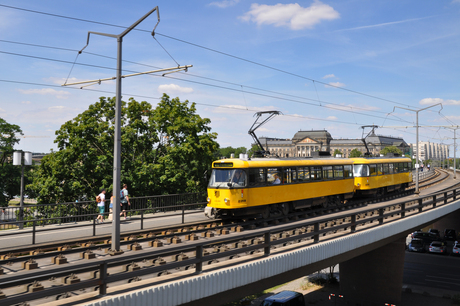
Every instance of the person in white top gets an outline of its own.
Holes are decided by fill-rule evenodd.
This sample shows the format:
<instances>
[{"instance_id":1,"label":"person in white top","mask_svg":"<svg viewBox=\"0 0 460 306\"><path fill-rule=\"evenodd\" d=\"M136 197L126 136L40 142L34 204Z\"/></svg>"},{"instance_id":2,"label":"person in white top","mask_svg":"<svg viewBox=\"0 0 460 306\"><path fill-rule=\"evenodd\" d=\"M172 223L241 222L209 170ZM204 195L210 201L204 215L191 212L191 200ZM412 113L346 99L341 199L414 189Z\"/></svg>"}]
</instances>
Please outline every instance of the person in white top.
<instances>
[{"instance_id":1,"label":"person in white top","mask_svg":"<svg viewBox=\"0 0 460 306\"><path fill-rule=\"evenodd\" d=\"M102 189L100 194L97 196L101 199L100 200L97 204L99 210L99 214L96 219L96 222L99 222L104 223L104 219L105 203L105 196L106 190L104 189Z\"/></svg>"}]
</instances>

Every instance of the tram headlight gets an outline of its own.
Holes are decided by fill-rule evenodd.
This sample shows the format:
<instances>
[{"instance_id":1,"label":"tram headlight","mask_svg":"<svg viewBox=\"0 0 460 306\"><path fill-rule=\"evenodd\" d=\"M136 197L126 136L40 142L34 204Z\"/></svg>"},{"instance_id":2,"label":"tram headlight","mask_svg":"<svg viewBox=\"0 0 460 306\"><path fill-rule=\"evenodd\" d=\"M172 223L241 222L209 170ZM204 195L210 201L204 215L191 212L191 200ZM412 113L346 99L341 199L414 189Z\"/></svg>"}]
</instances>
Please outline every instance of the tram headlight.
<instances>
[{"instance_id":1,"label":"tram headlight","mask_svg":"<svg viewBox=\"0 0 460 306\"><path fill-rule=\"evenodd\" d=\"M208 196L207 198L207 202L210 203L211 201L211 200Z\"/></svg>"},{"instance_id":2,"label":"tram headlight","mask_svg":"<svg viewBox=\"0 0 460 306\"><path fill-rule=\"evenodd\" d=\"M228 198L224 198L224 200L225 204L229 204L229 200L230 201Z\"/></svg>"}]
</instances>

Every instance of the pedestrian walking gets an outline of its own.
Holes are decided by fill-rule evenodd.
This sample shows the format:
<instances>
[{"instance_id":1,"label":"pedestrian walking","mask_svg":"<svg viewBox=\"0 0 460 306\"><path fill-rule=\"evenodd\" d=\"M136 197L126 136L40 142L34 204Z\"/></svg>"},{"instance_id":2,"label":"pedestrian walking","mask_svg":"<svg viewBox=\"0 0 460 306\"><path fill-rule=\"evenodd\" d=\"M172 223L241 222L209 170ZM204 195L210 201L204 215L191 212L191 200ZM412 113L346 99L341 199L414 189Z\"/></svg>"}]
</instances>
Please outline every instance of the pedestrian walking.
<instances>
[{"instance_id":1,"label":"pedestrian walking","mask_svg":"<svg viewBox=\"0 0 460 306\"><path fill-rule=\"evenodd\" d=\"M123 187L123 188L120 192L120 203L122 211L121 210L120 216L124 215L124 219L127 220L127 211L130 205L130 202L128 194L127 185L128 184L124 184Z\"/></svg>"},{"instance_id":2,"label":"pedestrian walking","mask_svg":"<svg viewBox=\"0 0 460 306\"><path fill-rule=\"evenodd\" d=\"M100 194L96 197L97 202L98 201L97 205L99 210L99 214L96 219L96 221L98 224L100 220L101 223L104 223L105 202L105 196L106 190L104 189L102 189Z\"/></svg>"},{"instance_id":3,"label":"pedestrian walking","mask_svg":"<svg viewBox=\"0 0 460 306\"><path fill-rule=\"evenodd\" d=\"M109 213L110 211L108 218L109 221L112 221L113 219L113 198L114 200L113 192L110 198Z\"/></svg>"}]
</instances>

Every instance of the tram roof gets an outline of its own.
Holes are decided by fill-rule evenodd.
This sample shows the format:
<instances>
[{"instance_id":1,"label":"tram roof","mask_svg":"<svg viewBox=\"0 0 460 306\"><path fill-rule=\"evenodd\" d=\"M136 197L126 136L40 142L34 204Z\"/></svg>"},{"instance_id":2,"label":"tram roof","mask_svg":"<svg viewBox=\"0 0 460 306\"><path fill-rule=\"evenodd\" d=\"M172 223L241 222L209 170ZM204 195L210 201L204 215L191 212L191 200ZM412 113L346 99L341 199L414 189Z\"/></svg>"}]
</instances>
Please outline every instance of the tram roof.
<instances>
[{"instance_id":1,"label":"tram roof","mask_svg":"<svg viewBox=\"0 0 460 306\"><path fill-rule=\"evenodd\" d=\"M353 160L346 158L325 157L321 158L299 157L285 158L268 158L236 159L238 158L230 159L232 158L219 160L213 162L213 167L217 168L243 168L250 167L248 168L265 167L280 167L297 166L320 165L342 165L353 164ZM222 166L220 167L215 164L222 164Z\"/></svg>"},{"instance_id":2,"label":"tram roof","mask_svg":"<svg viewBox=\"0 0 460 306\"><path fill-rule=\"evenodd\" d=\"M385 156L381 157L374 157L362 158L364 157L356 158L349 158L354 161L355 165L356 163L363 164L382 163L402 162L411 162L411 159L407 157L392 157Z\"/></svg>"}]
</instances>

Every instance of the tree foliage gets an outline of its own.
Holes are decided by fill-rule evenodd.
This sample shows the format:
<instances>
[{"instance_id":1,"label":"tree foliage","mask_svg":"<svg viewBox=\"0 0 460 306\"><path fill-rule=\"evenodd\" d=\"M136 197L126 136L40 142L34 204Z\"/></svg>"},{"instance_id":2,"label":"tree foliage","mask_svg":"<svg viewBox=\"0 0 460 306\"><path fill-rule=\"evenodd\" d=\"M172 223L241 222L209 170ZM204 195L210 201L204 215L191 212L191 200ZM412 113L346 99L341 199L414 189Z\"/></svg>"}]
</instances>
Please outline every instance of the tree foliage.
<instances>
[{"instance_id":1,"label":"tree foliage","mask_svg":"<svg viewBox=\"0 0 460 306\"><path fill-rule=\"evenodd\" d=\"M122 102L121 143L121 183L128 183L130 195L139 196L204 191L207 183L203 173L209 173L214 152L218 149L215 133L210 133L210 120L199 116L196 112L195 103L180 102L179 98L171 99L165 94L156 108L144 101L138 102L130 98L128 103ZM100 188L113 189L113 162L115 98L102 98L72 120L65 122L57 132L56 142L59 150L44 157L34 177L33 186L39 193L38 201L42 203L50 203L80 200L92 200L99 192Z\"/></svg>"},{"instance_id":2,"label":"tree foliage","mask_svg":"<svg viewBox=\"0 0 460 306\"><path fill-rule=\"evenodd\" d=\"M257 145L252 145L251 150L250 148L247 152L249 157L253 157L255 153L255 152L260 151L260 147Z\"/></svg>"},{"instance_id":3,"label":"tree foliage","mask_svg":"<svg viewBox=\"0 0 460 306\"><path fill-rule=\"evenodd\" d=\"M20 193L21 166L13 166L12 162L13 148L15 144L19 143L20 140L18 136L23 135L22 131L18 125L10 124L0 117L0 206L7 206L10 200L16 195Z\"/></svg>"},{"instance_id":4,"label":"tree foliage","mask_svg":"<svg viewBox=\"0 0 460 306\"><path fill-rule=\"evenodd\" d=\"M228 146L230 147L222 148L218 149L215 154L215 159L221 159L222 157L229 158L231 157L231 154L235 154L234 155L237 159L241 153L247 153L247 149L244 147L232 148L234 147Z\"/></svg>"},{"instance_id":5,"label":"tree foliage","mask_svg":"<svg viewBox=\"0 0 460 306\"><path fill-rule=\"evenodd\" d=\"M339 154L340 155L342 155L342 151L338 150L340 149L335 149L333 153L333 155L334 157Z\"/></svg>"},{"instance_id":6,"label":"tree foliage","mask_svg":"<svg viewBox=\"0 0 460 306\"><path fill-rule=\"evenodd\" d=\"M349 157L352 158L361 157L362 155L361 151L359 151L359 150L355 148L356 149L353 149L350 153Z\"/></svg>"},{"instance_id":7,"label":"tree foliage","mask_svg":"<svg viewBox=\"0 0 460 306\"><path fill-rule=\"evenodd\" d=\"M386 147L380 151L381 156L382 155L386 155L387 153L391 153L400 154L398 155L402 156L402 151L395 146L388 146Z\"/></svg>"}]
</instances>

